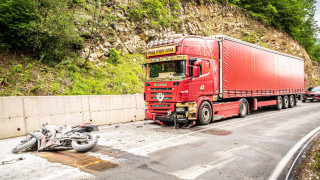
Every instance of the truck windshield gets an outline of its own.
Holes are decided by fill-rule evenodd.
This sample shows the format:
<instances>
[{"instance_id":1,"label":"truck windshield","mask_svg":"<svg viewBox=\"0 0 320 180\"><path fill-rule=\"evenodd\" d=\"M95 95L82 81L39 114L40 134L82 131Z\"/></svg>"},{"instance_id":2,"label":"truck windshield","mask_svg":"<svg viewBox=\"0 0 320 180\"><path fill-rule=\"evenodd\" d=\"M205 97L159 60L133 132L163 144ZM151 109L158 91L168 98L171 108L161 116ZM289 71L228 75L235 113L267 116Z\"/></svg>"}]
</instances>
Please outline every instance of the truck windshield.
<instances>
[{"instance_id":1,"label":"truck windshield","mask_svg":"<svg viewBox=\"0 0 320 180\"><path fill-rule=\"evenodd\" d=\"M170 61L154 63L149 64L150 71L149 78L162 79L168 80L166 79L179 80L185 78L186 65L186 61L184 60L180 60L182 61Z\"/></svg>"},{"instance_id":2,"label":"truck windshield","mask_svg":"<svg viewBox=\"0 0 320 180\"><path fill-rule=\"evenodd\" d=\"M313 88L309 88L306 90L307 92L314 91L320 91L320 87L315 87Z\"/></svg>"}]
</instances>

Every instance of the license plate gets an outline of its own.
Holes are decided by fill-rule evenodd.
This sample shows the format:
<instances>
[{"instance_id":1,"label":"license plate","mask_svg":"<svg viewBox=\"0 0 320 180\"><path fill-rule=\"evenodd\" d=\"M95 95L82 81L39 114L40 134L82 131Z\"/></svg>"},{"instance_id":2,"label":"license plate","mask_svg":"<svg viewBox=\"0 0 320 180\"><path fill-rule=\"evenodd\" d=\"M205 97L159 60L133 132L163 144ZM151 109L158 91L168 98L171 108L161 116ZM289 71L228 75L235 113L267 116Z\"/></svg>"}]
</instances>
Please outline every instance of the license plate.
<instances>
[{"instance_id":1,"label":"license plate","mask_svg":"<svg viewBox=\"0 0 320 180\"><path fill-rule=\"evenodd\" d=\"M307 98L308 100L312 100L314 98Z\"/></svg>"}]
</instances>

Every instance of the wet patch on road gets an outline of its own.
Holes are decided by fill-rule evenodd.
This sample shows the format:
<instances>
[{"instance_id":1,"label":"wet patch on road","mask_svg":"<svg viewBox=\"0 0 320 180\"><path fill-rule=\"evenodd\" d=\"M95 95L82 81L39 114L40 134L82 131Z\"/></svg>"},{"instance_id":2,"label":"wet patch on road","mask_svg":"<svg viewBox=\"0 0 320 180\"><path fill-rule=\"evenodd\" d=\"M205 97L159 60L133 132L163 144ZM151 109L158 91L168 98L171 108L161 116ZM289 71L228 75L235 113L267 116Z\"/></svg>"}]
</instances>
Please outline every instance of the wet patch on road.
<instances>
[{"instance_id":1,"label":"wet patch on road","mask_svg":"<svg viewBox=\"0 0 320 180\"><path fill-rule=\"evenodd\" d=\"M200 133L203 133L213 135L222 136L226 136L232 133L232 132L227 130L214 128L212 129L208 129L204 130L205 128L198 127L195 127L190 129L192 131L200 131Z\"/></svg>"},{"instance_id":2,"label":"wet patch on road","mask_svg":"<svg viewBox=\"0 0 320 180\"><path fill-rule=\"evenodd\" d=\"M92 150L90 151L94 153L99 153L101 154L110 156L115 158L119 158L126 154L128 152L120 151L122 150L112 148L107 146L98 145Z\"/></svg>"},{"instance_id":3,"label":"wet patch on road","mask_svg":"<svg viewBox=\"0 0 320 180\"><path fill-rule=\"evenodd\" d=\"M72 151L58 151L54 152L43 152L37 153L37 155L51 162L58 163L59 163L77 168L83 171L91 173L102 171L107 169L114 168L118 167L118 165L109 161L102 160L94 156L86 154L87 153L79 153Z\"/></svg>"},{"instance_id":4,"label":"wet patch on road","mask_svg":"<svg viewBox=\"0 0 320 180\"><path fill-rule=\"evenodd\" d=\"M148 161L148 159L147 157L134 154L124 151L107 146L98 145L92 150L91 151L92 153L96 153L113 157L117 159L119 158L125 161L123 161L123 162L128 165L134 165L139 164L142 162Z\"/></svg>"}]
</instances>

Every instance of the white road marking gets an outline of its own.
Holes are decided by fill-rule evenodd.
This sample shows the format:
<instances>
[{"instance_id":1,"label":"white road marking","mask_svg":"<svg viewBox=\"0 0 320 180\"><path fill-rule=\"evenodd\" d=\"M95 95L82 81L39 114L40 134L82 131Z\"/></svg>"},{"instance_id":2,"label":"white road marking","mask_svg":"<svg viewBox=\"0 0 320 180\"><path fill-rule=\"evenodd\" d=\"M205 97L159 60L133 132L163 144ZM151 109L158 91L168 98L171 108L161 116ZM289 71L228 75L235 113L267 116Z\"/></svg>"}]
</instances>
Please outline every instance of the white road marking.
<instances>
[{"instance_id":1,"label":"white road marking","mask_svg":"<svg viewBox=\"0 0 320 180\"><path fill-rule=\"evenodd\" d=\"M178 171L172 174L179 178L184 179L195 179L199 176L213 169L221 168L228 164L237 158L234 157L232 158L224 159L220 159L212 162L209 164L205 165L201 164L197 164L185 170ZM210 165L213 164L215 165Z\"/></svg>"},{"instance_id":2,"label":"white road marking","mask_svg":"<svg viewBox=\"0 0 320 180\"><path fill-rule=\"evenodd\" d=\"M136 153L141 150L157 145L180 138L194 134L211 129L216 128L217 128L233 124L237 124L236 123L248 121L259 118L267 117L275 115L289 112L294 111L300 110L307 109L320 106L320 105L315 105L311 106L299 108L296 108L294 109L282 111L274 113L261 116L254 117L246 119L241 120L239 121L229 122L224 124L218 125L217 126L213 125L213 126L196 131L180 135L167 139L143 146L140 147L135 149L129 150L128 152L132 153Z\"/></svg>"},{"instance_id":3,"label":"white road marking","mask_svg":"<svg viewBox=\"0 0 320 180\"><path fill-rule=\"evenodd\" d=\"M320 131L320 126L319 126L305 136L294 145L286 154L279 162L276 167L273 171L271 175L269 176L269 180L276 180L279 176L287 164L290 160L295 154L297 151L303 144L305 142L310 138Z\"/></svg>"},{"instance_id":4,"label":"white road marking","mask_svg":"<svg viewBox=\"0 0 320 180\"><path fill-rule=\"evenodd\" d=\"M188 168L183 170L179 170L170 174L174 175L179 178L184 179L195 179L201 175L213 169L222 168L237 158L234 156L238 153L235 152L244 151L242 150L246 149L250 147L248 145L244 145L240 147L231 148L223 151L218 155L222 157L207 164L197 164Z\"/></svg>"},{"instance_id":5,"label":"white road marking","mask_svg":"<svg viewBox=\"0 0 320 180\"><path fill-rule=\"evenodd\" d=\"M296 162L299 158L301 154L307 146L314 138L318 136L320 132L316 133L312 138L311 137L307 143L305 143L304 147L301 149L299 153L296 157L289 170L286 177L286 180L288 180L292 170Z\"/></svg>"}]
</instances>

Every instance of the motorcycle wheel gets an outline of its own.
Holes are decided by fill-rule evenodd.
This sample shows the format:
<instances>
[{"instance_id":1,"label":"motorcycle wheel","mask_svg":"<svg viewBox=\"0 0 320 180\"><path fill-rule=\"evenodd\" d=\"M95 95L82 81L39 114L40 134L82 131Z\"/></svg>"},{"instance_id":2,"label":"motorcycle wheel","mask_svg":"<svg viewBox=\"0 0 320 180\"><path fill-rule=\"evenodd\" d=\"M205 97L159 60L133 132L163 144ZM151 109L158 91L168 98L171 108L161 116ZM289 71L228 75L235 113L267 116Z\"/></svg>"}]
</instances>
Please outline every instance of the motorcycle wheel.
<instances>
[{"instance_id":1,"label":"motorcycle wheel","mask_svg":"<svg viewBox=\"0 0 320 180\"><path fill-rule=\"evenodd\" d=\"M15 147L12 151L13 153L17 153L33 146L36 142L36 138L32 137L30 137L24 140L27 142L22 142Z\"/></svg>"},{"instance_id":2,"label":"motorcycle wheel","mask_svg":"<svg viewBox=\"0 0 320 180\"><path fill-rule=\"evenodd\" d=\"M86 152L92 150L97 144L98 140L97 136L89 134L84 134L82 135L87 135L88 137L88 141L79 141L73 140L71 144L73 149L78 152Z\"/></svg>"}]
</instances>

